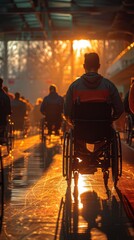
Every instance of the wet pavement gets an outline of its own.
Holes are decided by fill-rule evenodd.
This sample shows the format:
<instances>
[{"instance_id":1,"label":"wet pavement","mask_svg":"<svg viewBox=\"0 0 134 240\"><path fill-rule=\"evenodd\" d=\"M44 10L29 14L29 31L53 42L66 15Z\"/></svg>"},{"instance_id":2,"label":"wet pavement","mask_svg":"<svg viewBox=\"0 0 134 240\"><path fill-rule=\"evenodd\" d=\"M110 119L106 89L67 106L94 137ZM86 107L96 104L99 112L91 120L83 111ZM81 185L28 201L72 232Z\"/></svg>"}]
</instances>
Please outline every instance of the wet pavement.
<instances>
[{"instance_id":1,"label":"wet pavement","mask_svg":"<svg viewBox=\"0 0 134 240\"><path fill-rule=\"evenodd\" d=\"M124 142L122 143L123 151L123 175L119 180L117 189L114 188L110 174L109 185L109 189L105 189L101 170L99 170L93 175L79 175L78 187L72 184L71 188L67 187L66 181L62 175L62 146L60 137L52 136L51 141L47 142L47 149L41 141L39 135L35 135L22 139L15 139L14 149L9 156L6 156L6 147L2 148L3 161L4 167L4 183L5 187L4 194L4 214L2 230L0 240L37 240L75 240L79 239L96 240L127 240L134 239L133 213L134 209L134 167L133 163L134 157L134 151L133 147L128 147ZM79 194L76 199L76 192Z\"/></svg>"}]
</instances>

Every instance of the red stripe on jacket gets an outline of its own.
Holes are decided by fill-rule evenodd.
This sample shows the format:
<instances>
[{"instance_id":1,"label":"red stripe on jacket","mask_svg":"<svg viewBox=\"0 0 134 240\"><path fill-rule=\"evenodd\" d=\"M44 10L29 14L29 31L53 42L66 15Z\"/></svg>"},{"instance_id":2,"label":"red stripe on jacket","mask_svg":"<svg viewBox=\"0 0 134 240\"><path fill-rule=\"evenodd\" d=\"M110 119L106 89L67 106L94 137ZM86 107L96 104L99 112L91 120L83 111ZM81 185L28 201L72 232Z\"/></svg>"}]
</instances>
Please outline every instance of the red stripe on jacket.
<instances>
[{"instance_id":1,"label":"red stripe on jacket","mask_svg":"<svg viewBox=\"0 0 134 240\"><path fill-rule=\"evenodd\" d=\"M110 94L108 89L102 90L99 89L99 90L74 90L73 95L73 101L76 102L74 101L78 99L82 102L91 101L95 102L99 101L100 102L107 101L109 97Z\"/></svg>"}]
</instances>

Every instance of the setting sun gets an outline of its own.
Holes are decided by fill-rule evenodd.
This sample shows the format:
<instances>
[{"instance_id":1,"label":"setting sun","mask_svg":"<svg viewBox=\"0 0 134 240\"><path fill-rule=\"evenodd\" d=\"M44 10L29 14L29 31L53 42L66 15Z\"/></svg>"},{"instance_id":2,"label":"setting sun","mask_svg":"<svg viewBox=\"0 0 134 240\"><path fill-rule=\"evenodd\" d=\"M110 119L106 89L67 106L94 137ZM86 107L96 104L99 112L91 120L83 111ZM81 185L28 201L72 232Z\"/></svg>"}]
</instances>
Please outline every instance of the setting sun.
<instances>
[{"instance_id":1,"label":"setting sun","mask_svg":"<svg viewBox=\"0 0 134 240\"><path fill-rule=\"evenodd\" d=\"M77 50L77 55L80 55L80 52L85 49L87 48L91 49L92 47L92 46L89 40L74 40L73 43L73 48L76 52Z\"/></svg>"}]
</instances>

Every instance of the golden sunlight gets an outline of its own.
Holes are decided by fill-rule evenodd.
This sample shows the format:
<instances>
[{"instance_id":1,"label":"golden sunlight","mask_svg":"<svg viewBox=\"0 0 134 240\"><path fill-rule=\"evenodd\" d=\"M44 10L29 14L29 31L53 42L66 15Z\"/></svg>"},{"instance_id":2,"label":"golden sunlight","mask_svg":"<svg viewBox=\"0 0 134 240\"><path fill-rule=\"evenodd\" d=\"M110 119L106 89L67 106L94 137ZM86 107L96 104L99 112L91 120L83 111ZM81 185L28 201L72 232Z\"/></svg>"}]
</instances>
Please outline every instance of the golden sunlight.
<instances>
[{"instance_id":1,"label":"golden sunlight","mask_svg":"<svg viewBox=\"0 0 134 240\"><path fill-rule=\"evenodd\" d=\"M92 47L91 42L88 40L74 40L73 43L73 49L78 53L76 53L79 57L81 53L81 51L82 51L88 48L89 49L93 48Z\"/></svg>"}]
</instances>

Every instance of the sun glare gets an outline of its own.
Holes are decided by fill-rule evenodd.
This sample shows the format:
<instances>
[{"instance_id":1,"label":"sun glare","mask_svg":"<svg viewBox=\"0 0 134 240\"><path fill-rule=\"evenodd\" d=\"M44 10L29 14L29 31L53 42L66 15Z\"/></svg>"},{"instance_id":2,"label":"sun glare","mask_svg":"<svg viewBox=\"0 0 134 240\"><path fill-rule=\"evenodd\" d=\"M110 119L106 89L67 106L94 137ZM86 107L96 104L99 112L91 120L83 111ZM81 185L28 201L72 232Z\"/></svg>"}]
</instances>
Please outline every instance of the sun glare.
<instances>
[{"instance_id":1,"label":"sun glare","mask_svg":"<svg viewBox=\"0 0 134 240\"><path fill-rule=\"evenodd\" d=\"M92 47L91 42L88 40L74 40L73 43L73 48L76 52L77 50L77 55L80 55L81 53L81 51L85 50L87 48L91 49Z\"/></svg>"}]
</instances>

